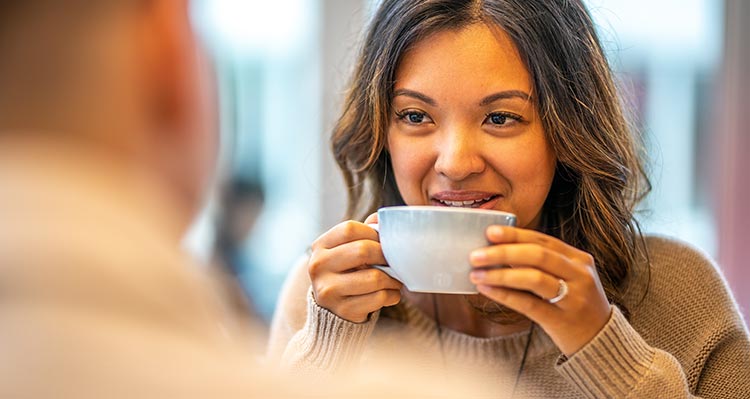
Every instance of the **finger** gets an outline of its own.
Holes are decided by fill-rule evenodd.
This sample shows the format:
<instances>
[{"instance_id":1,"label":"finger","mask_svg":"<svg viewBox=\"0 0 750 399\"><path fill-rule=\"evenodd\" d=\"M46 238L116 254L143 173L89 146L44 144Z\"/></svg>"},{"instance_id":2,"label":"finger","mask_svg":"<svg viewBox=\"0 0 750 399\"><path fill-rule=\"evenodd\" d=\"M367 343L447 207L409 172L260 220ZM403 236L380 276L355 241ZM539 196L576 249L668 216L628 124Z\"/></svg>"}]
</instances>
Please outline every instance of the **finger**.
<instances>
[{"instance_id":1,"label":"finger","mask_svg":"<svg viewBox=\"0 0 750 399\"><path fill-rule=\"evenodd\" d=\"M363 223L350 220L338 224L319 237L312 245L313 250L320 248L333 248L349 242L360 240L368 240L379 241L379 237L377 231Z\"/></svg>"},{"instance_id":2,"label":"finger","mask_svg":"<svg viewBox=\"0 0 750 399\"><path fill-rule=\"evenodd\" d=\"M335 313L341 317L351 321L359 323L367 321L367 317L371 313L381 309L383 307L396 305L400 302L401 294L399 290L382 290L367 294L348 297L341 301Z\"/></svg>"},{"instance_id":3,"label":"finger","mask_svg":"<svg viewBox=\"0 0 750 399\"><path fill-rule=\"evenodd\" d=\"M380 270L373 268L369 268L349 273L336 275L334 281L340 288L338 294L342 296L355 296L367 294L382 290L400 290L403 284L392 278Z\"/></svg>"},{"instance_id":4,"label":"finger","mask_svg":"<svg viewBox=\"0 0 750 399\"><path fill-rule=\"evenodd\" d=\"M531 292L543 299L547 299L555 297L558 292L560 283L558 278L537 269L527 268L505 268L501 269L479 270L472 271L471 279L474 284L496 286L518 290Z\"/></svg>"},{"instance_id":5,"label":"finger","mask_svg":"<svg viewBox=\"0 0 750 399\"><path fill-rule=\"evenodd\" d=\"M556 238L537 231L509 226L492 225L488 227L486 233L488 240L492 243L498 244L503 243L534 243L565 255L569 258L578 259L585 253L574 247Z\"/></svg>"},{"instance_id":6,"label":"finger","mask_svg":"<svg viewBox=\"0 0 750 399\"><path fill-rule=\"evenodd\" d=\"M485 285L478 285L477 288L479 292L490 299L524 315L544 328L544 326L554 322L562 311L557 307L536 296L533 294L508 288L496 287Z\"/></svg>"},{"instance_id":7,"label":"finger","mask_svg":"<svg viewBox=\"0 0 750 399\"><path fill-rule=\"evenodd\" d=\"M509 244L495 245L475 250L470 254L470 261L473 267L484 267L502 265L514 265L532 267L566 280L575 278L583 271L584 266L576 264L564 255L546 247L533 243L523 243L521 244Z\"/></svg>"},{"instance_id":8,"label":"finger","mask_svg":"<svg viewBox=\"0 0 750 399\"><path fill-rule=\"evenodd\" d=\"M371 214L365 219L364 223L367 224L377 224L378 222L378 216L377 212Z\"/></svg>"},{"instance_id":9,"label":"finger","mask_svg":"<svg viewBox=\"0 0 750 399\"><path fill-rule=\"evenodd\" d=\"M370 265L383 265L387 263L382 252L381 247L379 242L371 240L356 240L358 241L344 243L334 248L325 250L317 250L312 253L308 266L308 271L312 276L324 272L340 273L363 266Z\"/></svg>"}]
</instances>

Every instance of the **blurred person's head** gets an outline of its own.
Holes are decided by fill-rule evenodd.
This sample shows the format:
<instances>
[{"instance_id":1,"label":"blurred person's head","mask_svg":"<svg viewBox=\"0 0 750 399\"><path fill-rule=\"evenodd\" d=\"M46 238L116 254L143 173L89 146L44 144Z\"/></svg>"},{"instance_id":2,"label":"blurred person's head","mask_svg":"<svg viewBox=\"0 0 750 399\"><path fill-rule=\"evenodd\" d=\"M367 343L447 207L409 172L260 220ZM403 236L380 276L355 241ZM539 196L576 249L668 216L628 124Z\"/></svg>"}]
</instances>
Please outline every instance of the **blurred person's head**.
<instances>
[{"instance_id":1,"label":"blurred person's head","mask_svg":"<svg viewBox=\"0 0 750 399\"><path fill-rule=\"evenodd\" d=\"M179 203L179 211L188 217L198 206L212 169L215 154L216 140L209 80L189 21L187 0L24 0L0 2L0 137L7 139L56 141L79 149L84 148L96 156L142 169L163 183Z\"/></svg>"},{"instance_id":2,"label":"blurred person's head","mask_svg":"<svg viewBox=\"0 0 750 399\"><path fill-rule=\"evenodd\" d=\"M613 78L588 12L581 0L383 0L366 33L341 116L332 135L333 154L344 174L349 192L348 217L361 219L383 205L454 205L433 194L441 190L471 190L488 195L473 204L518 214L520 227L545 231L595 255L606 294L619 305L622 284L639 254L639 233L633 214L636 205L649 188L640 157L640 146L625 117Z\"/></svg>"},{"instance_id":3,"label":"blurred person's head","mask_svg":"<svg viewBox=\"0 0 750 399\"><path fill-rule=\"evenodd\" d=\"M222 207L223 213L220 225L222 230L225 230L221 234L226 240L227 249L237 250L247 238L255 224L263 206L264 200L264 192L262 187L259 182L252 180L247 180L240 178L228 181L222 191Z\"/></svg>"}]
</instances>

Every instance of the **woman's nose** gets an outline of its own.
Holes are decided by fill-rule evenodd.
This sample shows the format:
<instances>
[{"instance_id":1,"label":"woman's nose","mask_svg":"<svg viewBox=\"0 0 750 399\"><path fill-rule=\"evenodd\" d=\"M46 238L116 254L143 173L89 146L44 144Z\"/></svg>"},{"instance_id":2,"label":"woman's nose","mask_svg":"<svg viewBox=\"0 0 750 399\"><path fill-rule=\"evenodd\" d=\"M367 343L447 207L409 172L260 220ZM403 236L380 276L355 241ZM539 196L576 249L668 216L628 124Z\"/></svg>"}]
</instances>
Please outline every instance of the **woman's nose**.
<instances>
[{"instance_id":1,"label":"woman's nose","mask_svg":"<svg viewBox=\"0 0 750 399\"><path fill-rule=\"evenodd\" d=\"M453 131L443 135L437 144L437 158L435 162L434 168L437 173L444 176L453 181L459 181L465 179L474 174L478 174L484 171L486 164L482 156L480 146L475 137L464 131Z\"/></svg>"}]
</instances>

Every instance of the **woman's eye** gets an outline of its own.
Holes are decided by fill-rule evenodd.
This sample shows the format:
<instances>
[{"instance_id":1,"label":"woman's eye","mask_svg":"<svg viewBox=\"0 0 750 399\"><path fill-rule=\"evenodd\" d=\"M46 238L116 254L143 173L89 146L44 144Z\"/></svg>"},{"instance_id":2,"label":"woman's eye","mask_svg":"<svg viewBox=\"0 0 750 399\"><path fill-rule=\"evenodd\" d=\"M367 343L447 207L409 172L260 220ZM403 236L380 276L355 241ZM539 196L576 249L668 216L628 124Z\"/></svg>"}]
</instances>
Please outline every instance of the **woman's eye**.
<instances>
[{"instance_id":1,"label":"woman's eye","mask_svg":"<svg viewBox=\"0 0 750 399\"><path fill-rule=\"evenodd\" d=\"M506 118L508 118L504 115L496 114L492 114L491 116L490 114L490 119L491 123L499 125L502 125L506 123Z\"/></svg>"},{"instance_id":2,"label":"woman's eye","mask_svg":"<svg viewBox=\"0 0 750 399\"><path fill-rule=\"evenodd\" d=\"M521 121L521 119L519 116L508 113L503 113L497 112L495 113L491 113L486 116L485 122L499 127L508 126Z\"/></svg>"},{"instance_id":3,"label":"woman's eye","mask_svg":"<svg viewBox=\"0 0 750 399\"><path fill-rule=\"evenodd\" d=\"M414 113L409 113L407 116L409 122L414 123L419 123L423 122L424 118L424 114Z\"/></svg>"},{"instance_id":4,"label":"woman's eye","mask_svg":"<svg viewBox=\"0 0 750 399\"><path fill-rule=\"evenodd\" d=\"M400 112L396 114L399 119L409 124L418 125L431 122L431 119L424 112L414 111L403 111L405 112Z\"/></svg>"}]
</instances>

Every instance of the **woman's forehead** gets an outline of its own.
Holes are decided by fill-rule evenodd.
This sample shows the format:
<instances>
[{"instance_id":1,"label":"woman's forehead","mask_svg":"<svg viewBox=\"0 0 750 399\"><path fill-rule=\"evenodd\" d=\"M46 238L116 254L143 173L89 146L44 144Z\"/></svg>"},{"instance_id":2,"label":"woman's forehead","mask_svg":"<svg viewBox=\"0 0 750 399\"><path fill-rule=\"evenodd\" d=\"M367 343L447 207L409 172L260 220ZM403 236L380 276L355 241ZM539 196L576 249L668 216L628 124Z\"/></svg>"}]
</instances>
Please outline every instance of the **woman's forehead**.
<instances>
[{"instance_id":1,"label":"woman's forehead","mask_svg":"<svg viewBox=\"0 0 750 399\"><path fill-rule=\"evenodd\" d=\"M484 93L508 90L519 90L531 94L531 81L529 73L510 37L501 29L492 29L481 22L456 30L444 30L430 35L416 43L403 55L397 68L395 88L405 88L435 95L446 92L459 92L467 96L471 95L484 96Z\"/></svg>"}]
</instances>

